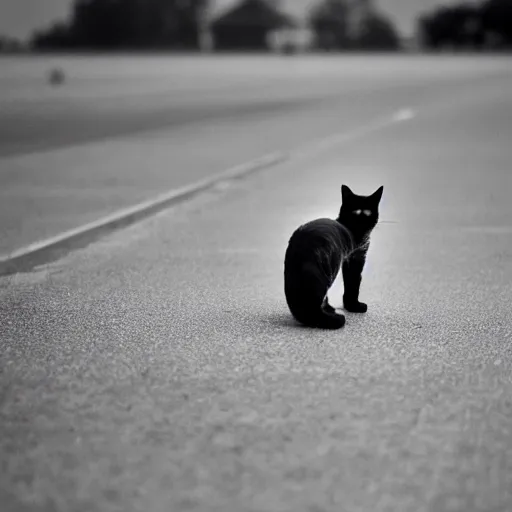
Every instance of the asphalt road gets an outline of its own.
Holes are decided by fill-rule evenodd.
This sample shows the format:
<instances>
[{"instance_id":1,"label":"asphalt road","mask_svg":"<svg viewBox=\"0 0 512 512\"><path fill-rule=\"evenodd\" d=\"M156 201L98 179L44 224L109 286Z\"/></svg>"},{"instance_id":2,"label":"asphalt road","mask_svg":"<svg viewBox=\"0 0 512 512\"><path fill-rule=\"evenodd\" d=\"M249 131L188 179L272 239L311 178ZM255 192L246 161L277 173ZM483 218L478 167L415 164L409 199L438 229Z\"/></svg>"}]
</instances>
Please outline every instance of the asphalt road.
<instances>
[{"instance_id":1,"label":"asphalt road","mask_svg":"<svg viewBox=\"0 0 512 512\"><path fill-rule=\"evenodd\" d=\"M259 57L194 58L178 57L109 57L1 59L0 69L0 258L31 244L93 221L161 193L190 183L269 152L299 148L312 140L353 129L402 107L427 108L471 92L479 85L486 87L508 72L507 59L383 57L340 57L263 58ZM63 87L53 88L45 82L48 70L61 66L69 78Z\"/></svg>"},{"instance_id":2,"label":"asphalt road","mask_svg":"<svg viewBox=\"0 0 512 512\"><path fill-rule=\"evenodd\" d=\"M52 149L86 142L101 141L107 137L116 137L164 129L170 130L194 123L228 118L232 120L258 113L267 116L274 111L279 115L287 111L327 102L331 108L337 108L336 102L348 94L378 91L383 102L387 92L428 90L439 84L461 83L488 73L503 72L503 59L492 59L483 62L471 58L454 60L383 57L352 57L344 58L301 57L296 59L283 57L180 57L140 58L128 57L79 57L8 59L4 62L0 85L1 96L0 155L5 156ZM66 73L67 81L62 87L51 87L46 81L49 69L60 68Z\"/></svg>"},{"instance_id":3,"label":"asphalt road","mask_svg":"<svg viewBox=\"0 0 512 512\"><path fill-rule=\"evenodd\" d=\"M281 165L239 180L225 182L191 200L28 273L0 278L0 465L0 502L5 512L17 511L233 511L383 512L508 511L512 502L512 326L510 315L512 272L511 78L506 61L473 62L463 74L461 61L453 61L461 76L448 79L430 60L432 83L421 90L407 84L408 71L402 71L403 85L367 101L356 91L350 94L349 120L337 128L342 135ZM374 233L361 296L370 305L367 315L349 315L342 331L328 332L299 328L290 317L283 297L282 264L287 240L297 225L314 217L336 215L342 182L363 194L385 185L380 224ZM393 123L393 112L407 107L414 117ZM288 115L288 131L299 130L299 116ZM330 302L340 306L342 291L337 283ZM419 70L421 65L398 62L396 69ZM383 116L390 116L379 128L367 128ZM323 135L321 123L310 128L318 137ZM393 73L384 65L373 75ZM343 110L332 109L337 119Z\"/></svg>"}]
</instances>

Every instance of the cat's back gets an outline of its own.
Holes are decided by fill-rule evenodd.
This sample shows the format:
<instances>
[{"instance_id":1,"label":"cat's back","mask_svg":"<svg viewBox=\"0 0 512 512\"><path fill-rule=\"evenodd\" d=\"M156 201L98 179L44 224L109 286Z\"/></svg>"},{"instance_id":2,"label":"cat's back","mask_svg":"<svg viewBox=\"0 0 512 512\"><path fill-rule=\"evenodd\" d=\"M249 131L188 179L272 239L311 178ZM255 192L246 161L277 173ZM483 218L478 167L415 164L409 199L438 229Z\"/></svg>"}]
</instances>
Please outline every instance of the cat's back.
<instances>
[{"instance_id":1,"label":"cat's back","mask_svg":"<svg viewBox=\"0 0 512 512\"><path fill-rule=\"evenodd\" d=\"M335 220L327 218L319 218L306 223L297 228L290 238L288 245L287 254L288 258L299 257L302 259L306 258L310 255L317 255L319 251L338 252L342 253L350 250L352 243L351 235L345 227Z\"/></svg>"}]
</instances>

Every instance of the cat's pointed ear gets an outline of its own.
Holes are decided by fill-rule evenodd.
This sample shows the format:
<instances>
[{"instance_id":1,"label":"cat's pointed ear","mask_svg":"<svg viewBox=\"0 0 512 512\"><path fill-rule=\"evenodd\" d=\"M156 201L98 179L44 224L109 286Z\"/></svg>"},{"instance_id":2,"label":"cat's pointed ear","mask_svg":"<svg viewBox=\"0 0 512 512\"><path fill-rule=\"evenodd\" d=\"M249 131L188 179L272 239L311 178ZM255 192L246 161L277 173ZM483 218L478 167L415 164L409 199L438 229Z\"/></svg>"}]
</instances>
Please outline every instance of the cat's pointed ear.
<instances>
[{"instance_id":1,"label":"cat's pointed ear","mask_svg":"<svg viewBox=\"0 0 512 512\"><path fill-rule=\"evenodd\" d=\"M376 203L380 203L380 199L381 200L384 188L382 185L378 190L371 195L370 198L372 200Z\"/></svg>"},{"instance_id":2,"label":"cat's pointed ear","mask_svg":"<svg viewBox=\"0 0 512 512\"><path fill-rule=\"evenodd\" d=\"M344 185L341 186L342 201L345 202L355 195L353 193L348 186Z\"/></svg>"}]
</instances>

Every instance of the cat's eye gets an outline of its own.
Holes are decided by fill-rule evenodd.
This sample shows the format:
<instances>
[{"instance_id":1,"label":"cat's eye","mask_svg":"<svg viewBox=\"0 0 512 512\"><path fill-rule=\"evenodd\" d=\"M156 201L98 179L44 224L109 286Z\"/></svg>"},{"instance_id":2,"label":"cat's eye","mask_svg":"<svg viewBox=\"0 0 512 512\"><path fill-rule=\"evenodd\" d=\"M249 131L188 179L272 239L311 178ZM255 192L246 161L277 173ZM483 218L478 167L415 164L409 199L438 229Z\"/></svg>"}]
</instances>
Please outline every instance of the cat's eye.
<instances>
[{"instance_id":1,"label":"cat's eye","mask_svg":"<svg viewBox=\"0 0 512 512\"><path fill-rule=\"evenodd\" d=\"M362 214L363 213L366 216L371 216L372 213L371 210L363 210Z\"/></svg>"},{"instance_id":2,"label":"cat's eye","mask_svg":"<svg viewBox=\"0 0 512 512\"><path fill-rule=\"evenodd\" d=\"M362 212L362 210L355 210L353 213L356 215L360 215Z\"/></svg>"}]
</instances>

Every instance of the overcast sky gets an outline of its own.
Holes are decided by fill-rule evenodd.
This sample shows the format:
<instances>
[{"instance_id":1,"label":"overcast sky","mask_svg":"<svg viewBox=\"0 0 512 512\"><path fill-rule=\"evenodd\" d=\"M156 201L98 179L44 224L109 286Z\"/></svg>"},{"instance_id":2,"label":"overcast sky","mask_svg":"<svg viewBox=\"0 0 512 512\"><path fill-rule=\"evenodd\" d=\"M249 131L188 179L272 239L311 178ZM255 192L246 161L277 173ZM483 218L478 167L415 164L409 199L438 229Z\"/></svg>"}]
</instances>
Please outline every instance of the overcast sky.
<instances>
[{"instance_id":1,"label":"overcast sky","mask_svg":"<svg viewBox=\"0 0 512 512\"><path fill-rule=\"evenodd\" d=\"M29 35L34 29L47 25L57 19L64 19L68 13L73 0L0 0L0 34L23 38ZM414 20L418 13L429 9L441 3L449 3L450 0L375 0L378 7L383 11L389 14L395 21L401 33L411 33L414 27ZM289 13L302 13L313 0L281 0L282 5ZM228 4L232 4L235 0L215 0L219 7L223 7Z\"/></svg>"}]
</instances>

